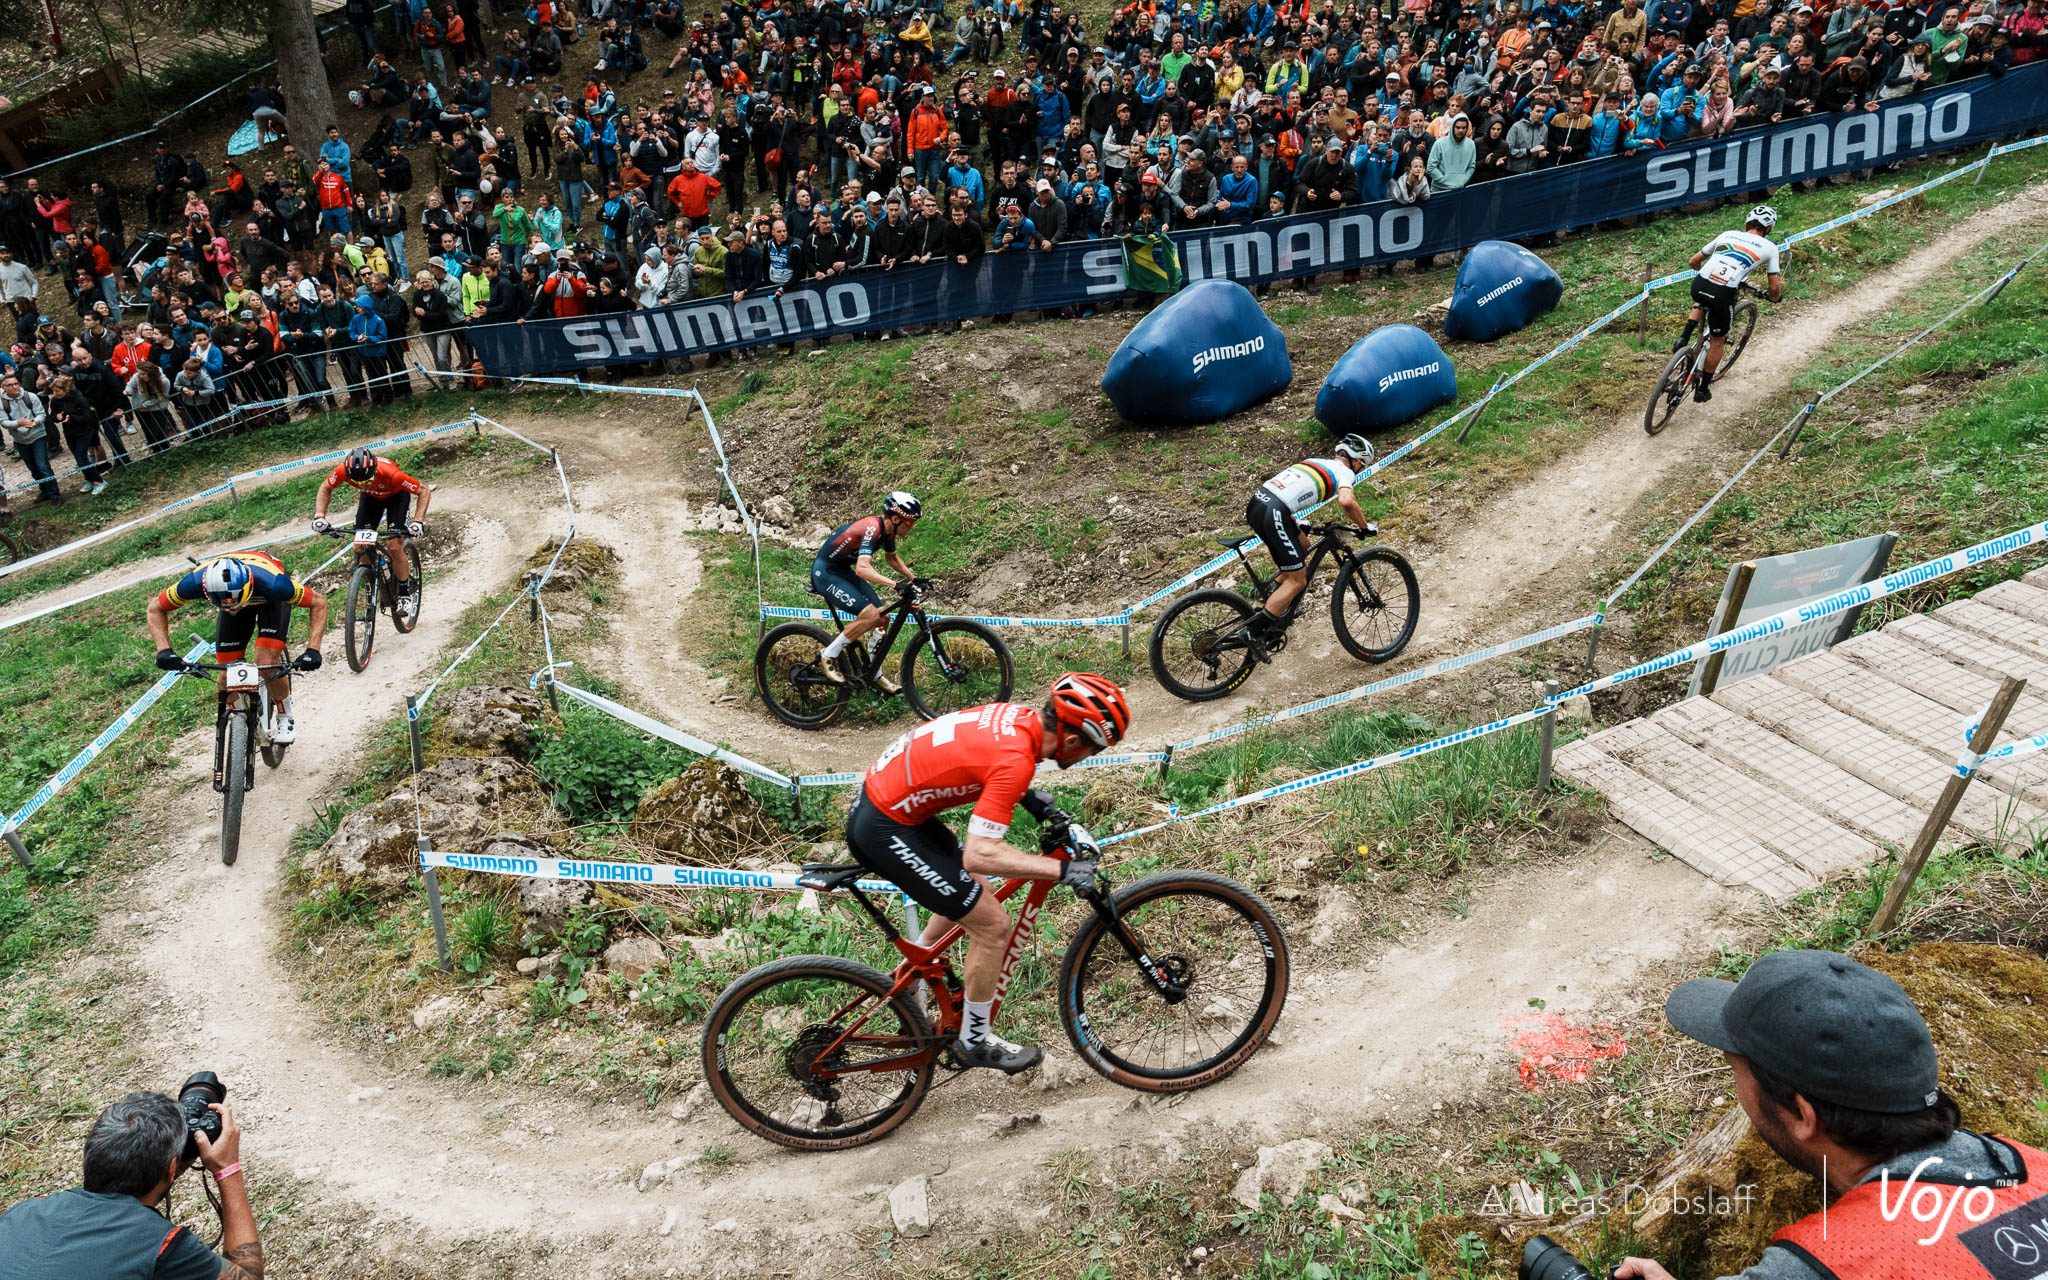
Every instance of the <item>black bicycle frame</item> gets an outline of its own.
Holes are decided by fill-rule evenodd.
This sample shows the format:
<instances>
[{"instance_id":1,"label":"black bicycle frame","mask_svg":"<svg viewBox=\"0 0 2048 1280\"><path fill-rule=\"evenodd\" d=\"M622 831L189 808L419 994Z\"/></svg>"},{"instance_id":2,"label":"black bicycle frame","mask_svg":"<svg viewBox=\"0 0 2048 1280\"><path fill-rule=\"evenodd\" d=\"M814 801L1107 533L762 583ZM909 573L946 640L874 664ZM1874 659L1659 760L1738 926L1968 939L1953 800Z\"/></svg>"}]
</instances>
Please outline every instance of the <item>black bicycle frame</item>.
<instances>
[{"instance_id":1,"label":"black bicycle frame","mask_svg":"<svg viewBox=\"0 0 2048 1280\"><path fill-rule=\"evenodd\" d=\"M1312 547L1306 565L1306 585L1312 585L1325 555L1344 550L1340 536L1334 533L1324 533ZM1278 572L1271 581L1260 577L1242 545L1234 545L1234 549L1258 590L1261 600L1267 599L1278 582Z\"/></svg>"},{"instance_id":2,"label":"black bicycle frame","mask_svg":"<svg viewBox=\"0 0 2048 1280\"><path fill-rule=\"evenodd\" d=\"M908 618L915 617L921 632L929 630L929 624L921 608L899 599L898 603L885 614L889 621L880 641L864 664L861 673L863 679L872 680L891 651L894 643ZM845 630L847 622L834 602L827 598L828 608L840 633Z\"/></svg>"}]
</instances>

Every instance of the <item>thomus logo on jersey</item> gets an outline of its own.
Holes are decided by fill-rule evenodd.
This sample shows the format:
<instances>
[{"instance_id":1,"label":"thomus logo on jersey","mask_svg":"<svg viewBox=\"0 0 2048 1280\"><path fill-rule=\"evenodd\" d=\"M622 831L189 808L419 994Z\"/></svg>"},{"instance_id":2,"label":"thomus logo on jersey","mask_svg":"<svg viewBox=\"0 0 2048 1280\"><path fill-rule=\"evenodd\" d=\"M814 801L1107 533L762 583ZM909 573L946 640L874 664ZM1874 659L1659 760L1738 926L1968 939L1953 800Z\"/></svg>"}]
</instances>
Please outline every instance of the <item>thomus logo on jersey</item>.
<instances>
[{"instance_id":1,"label":"thomus logo on jersey","mask_svg":"<svg viewBox=\"0 0 2048 1280\"><path fill-rule=\"evenodd\" d=\"M1386 375L1379 381L1378 390L1384 392L1396 384L1438 372L1441 368L1441 361L1432 361L1428 365L1400 371Z\"/></svg>"},{"instance_id":2,"label":"thomus logo on jersey","mask_svg":"<svg viewBox=\"0 0 2048 1280\"><path fill-rule=\"evenodd\" d=\"M1248 341L1234 345L1215 347L1196 353L1192 358L1192 372L1199 374L1207 364L1222 360L1240 357L1262 351L1266 344L1266 337L1262 335Z\"/></svg>"},{"instance_id":3,"label":"thomus logo on jersey","mask_svg":"<svg viewBox=\"0 0 2048 1280\"><path fill-rule=\"evenodd\" d=\"M1501 285L1479 298L1475 305L1479 307L1483 307L1524 283L1524 276L1518 276L1508 282Z\"/></svg>"},{"instance_id":4,"label":"thomus logo on jersey","mask_svg":"<svg viewBox=\"0 0 2048 1280\"><path fill-rule=\"evenodd\" d=\"M889 807L908 813L933 801L968 797L978 793L978 788L971 786L951 786L953 787L924 788L910 793Z\"/></svg>"}]
</instances>

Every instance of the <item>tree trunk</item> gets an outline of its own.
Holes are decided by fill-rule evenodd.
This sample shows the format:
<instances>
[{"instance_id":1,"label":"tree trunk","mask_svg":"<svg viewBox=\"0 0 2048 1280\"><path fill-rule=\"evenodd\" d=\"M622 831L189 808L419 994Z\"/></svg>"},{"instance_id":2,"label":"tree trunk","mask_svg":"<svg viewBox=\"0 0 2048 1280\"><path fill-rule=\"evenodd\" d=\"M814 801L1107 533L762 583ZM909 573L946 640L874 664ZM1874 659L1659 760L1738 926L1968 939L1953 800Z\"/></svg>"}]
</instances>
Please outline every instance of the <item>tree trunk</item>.
<instances>
[{"instance_id":1,"label":"tree trunk","mask_svg":"<svg viewBox=\"0 0 2048 1280\"><path fill-rule=\"evenodd\" d=\"M270 42L277 61L277 71L291 136L303 157L314 158L329 126L338 123L324 62L321 56L311 0L268 0Z\"/></svg>"}]
</instances>

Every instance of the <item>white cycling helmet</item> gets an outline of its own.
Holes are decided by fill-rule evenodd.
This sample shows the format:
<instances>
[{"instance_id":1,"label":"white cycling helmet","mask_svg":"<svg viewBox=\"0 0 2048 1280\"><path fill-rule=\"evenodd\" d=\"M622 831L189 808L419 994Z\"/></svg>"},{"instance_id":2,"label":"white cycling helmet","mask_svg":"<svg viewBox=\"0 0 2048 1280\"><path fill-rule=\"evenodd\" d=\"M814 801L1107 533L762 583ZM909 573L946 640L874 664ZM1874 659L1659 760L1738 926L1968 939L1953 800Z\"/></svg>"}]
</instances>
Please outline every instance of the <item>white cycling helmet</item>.
<instances>
[{"instance_id":1,"label":"white cycling helmet","mask_svg":"<svg viewBox=\"0 0 2048 1280\"><path fill-rule=\"evenodd\" d=\"M892 492L885 497L882 506L883 514L898 516L914 521L921 518L922 506L921 501L909 492L900 490Z\"/></svg>"},{"instance_id":2,"label":"white cycling helmet","mask_svg":"<svg viewBox=\"0 0 2048 1280\"><path fill-rule=\"evenodd\" d=\"M1767 231L1773 228L1778 218L1777 211L1770 205L1758 205L1750 211L1746 219L1746 223L1758 225Z\"/></svg>"},{"instance_id":3,"label":"white cycling helmet","mask_svg":"<svg viewBox=\"0 0 2048 1280\"><path fill-rule=\"evenodd\" d=\"M1336 445L1334 451L1338 456L1351 458L1362 467L1369 467L1375 459L1375 452L1369 441L1362 434L1352 433L1344 436Z\"/></svg>"}]
</instances>

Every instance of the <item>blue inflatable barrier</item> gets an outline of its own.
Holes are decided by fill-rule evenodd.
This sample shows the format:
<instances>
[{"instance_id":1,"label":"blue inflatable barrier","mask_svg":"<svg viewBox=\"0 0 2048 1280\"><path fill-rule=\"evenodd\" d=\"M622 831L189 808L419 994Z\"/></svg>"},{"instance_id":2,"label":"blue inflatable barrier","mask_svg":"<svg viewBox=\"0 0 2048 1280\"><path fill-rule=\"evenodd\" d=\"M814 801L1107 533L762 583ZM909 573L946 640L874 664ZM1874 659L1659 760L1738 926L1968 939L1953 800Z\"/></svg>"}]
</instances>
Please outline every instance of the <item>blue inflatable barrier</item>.
<instances>
[{"instance_id":1,"label":"blue inflatable barrier","mask_svg":"<svg viewBox=\"0 0 2048 1280\"><path fill-rule=\"evenodd\" d=\"M1556 272L1534 253L1508 241L1490 240L1474 245L1461 264L1445 327L1448 338L1486 342L1518 330L1558 304L1564 288Z\"/></svg>"},{"instance_id":2,"label":"blue inflatable barrier","mask_svg":"<svg viewBox=\"0 0 2048 1280\"><path fill-rule=\"evenodd\" d=\"M1382 326L1353 345L1335 364L1318 394L1314 416L1335 433L1380 431L1399 426L1456 397L1457 385L1452 363L1428 333L1410 324Z\"/></svg>"},{"instance_id":3,"label":"blue inflatable barrier","mask_svg":"<svg viewBox=\"0 0 2048 1280\"><path fill-rule=\"evenodd\" d=\"M1123 419L1135 422L1196 424L1218 420L1281 391L1292 381L1292 369L1284 335L1262 310L1253 294L1241 284L1219 279L1192 283L1160 304L1133 329L1109 360L1101 386Z\"/></svg>"}]
</instances>

